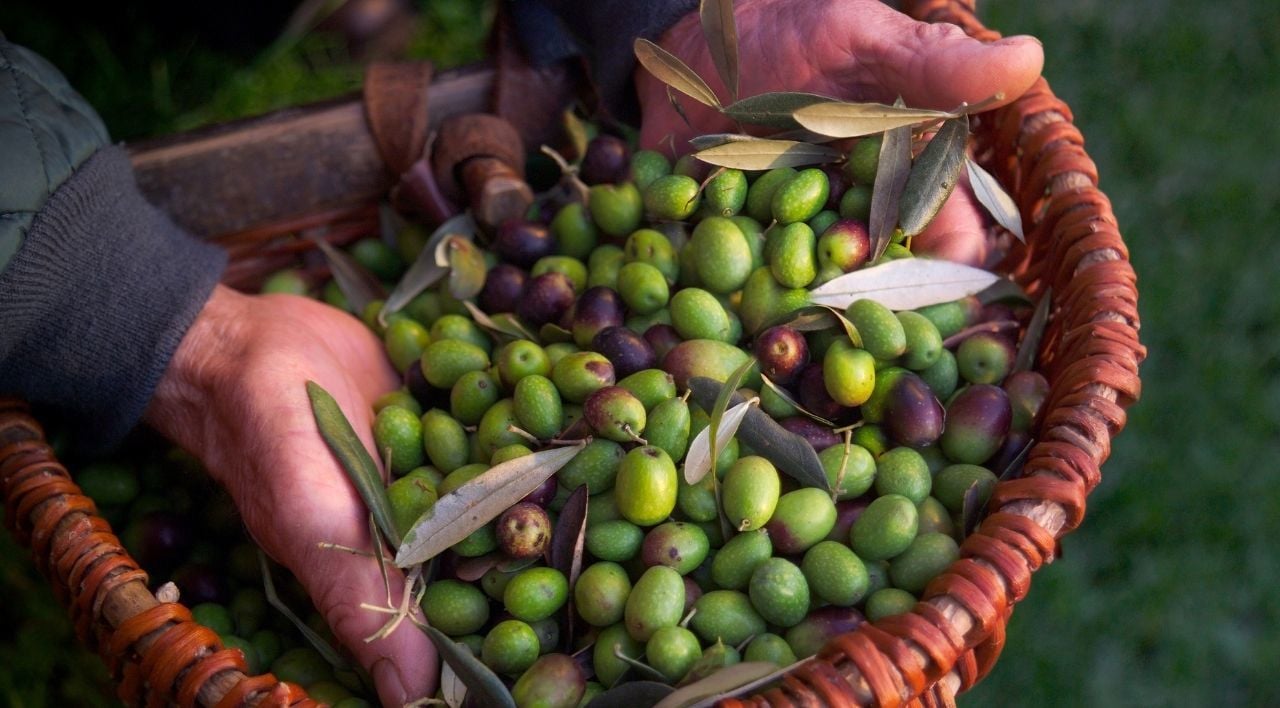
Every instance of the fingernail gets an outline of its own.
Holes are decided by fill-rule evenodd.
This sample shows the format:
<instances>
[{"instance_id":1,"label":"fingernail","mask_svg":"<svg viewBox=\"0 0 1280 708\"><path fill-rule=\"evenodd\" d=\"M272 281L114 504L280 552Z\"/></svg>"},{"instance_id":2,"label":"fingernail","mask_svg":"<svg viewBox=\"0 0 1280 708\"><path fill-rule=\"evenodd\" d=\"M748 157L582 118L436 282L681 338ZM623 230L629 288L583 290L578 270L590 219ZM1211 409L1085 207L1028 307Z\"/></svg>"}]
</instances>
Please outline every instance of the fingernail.
<instances>
[{"instance_id":1,"label":"fingernail","mask_svg":"<svg viewBox=\"0 0 1280 708\"><path fill-rule=\"evenodd\" d=\"M406 694L403 679L395 663L385 657L376 661L370 672L377 688L378 693L384 705L402 705L410 698Z\"/></svg>"},{"instance_id":2,"label":"fingernail","mask_svg":"<svg viewBox=\"0 0 1280 708\"><path fill-rule=\"evenodd\" d=\"M1013 36L1005 37L994 43L997 44L1019 44L1031 41L1043 47L1043 42L1038 38L1032 35L1015 35Z\"/></svg>"}]
</instances>

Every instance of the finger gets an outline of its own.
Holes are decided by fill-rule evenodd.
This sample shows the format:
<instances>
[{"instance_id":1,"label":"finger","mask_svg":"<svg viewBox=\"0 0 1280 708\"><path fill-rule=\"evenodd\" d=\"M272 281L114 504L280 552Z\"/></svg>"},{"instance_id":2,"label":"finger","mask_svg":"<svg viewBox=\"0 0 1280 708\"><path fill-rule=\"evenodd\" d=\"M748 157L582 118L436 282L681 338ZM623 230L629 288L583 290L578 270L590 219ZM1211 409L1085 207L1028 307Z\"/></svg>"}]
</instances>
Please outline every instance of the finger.
<instances>
[{"instance_id":1,"label":"finger","mask_svg":"<svg viewBox=\"0 0 1280 708\"><path fill-rule=\"evenodd\" d=\"M963 177L961 181L927 228L912 240L912 250L917 254L958 262L977 267L984 265L989 249L985 229L979 208L973 196L967 177Z\"/></svg>"},{"instance_id":2,"label":"finger","mask_svg":"<svg viewBox=\"0 0 1280 708\"><path fill-rule=\"evenodd\" d=\"M887 91L886 100L900 94L908 105L946 110L954 108L963 102L974 103L1002 93L1006 104L1023 94L1039 78L1043 65L1043 47L1037 39L1027 36L1012 36L990 43L981 42L968 36L957 26L947 23L923 23L892 11L880 17L879 27L862 28L877 35L871 56L877 57L869 64L878 81Z\"/></svg>"},{"instance_id":3,"label":"finger","mask_svg":"<svg viewBox=\"0 0 1280 708\"><path fill-rule=\"evenodd\" d=\"M339 641L343 643L374 680L382 705L399 705L432 695L436 688L437 659L435 649L428 637L407 618L387 637L366 641L382 629L393 616L362 607L362 603L382 607L388 606L388 593L375 559L316 548L310 555L299 577ZM388 565L391 606L399 608L404 599L405 579L399 569ZM410 598L409 606L413 611L412 617L422 621L422 615Z\"/></svg>"}]
</instances>

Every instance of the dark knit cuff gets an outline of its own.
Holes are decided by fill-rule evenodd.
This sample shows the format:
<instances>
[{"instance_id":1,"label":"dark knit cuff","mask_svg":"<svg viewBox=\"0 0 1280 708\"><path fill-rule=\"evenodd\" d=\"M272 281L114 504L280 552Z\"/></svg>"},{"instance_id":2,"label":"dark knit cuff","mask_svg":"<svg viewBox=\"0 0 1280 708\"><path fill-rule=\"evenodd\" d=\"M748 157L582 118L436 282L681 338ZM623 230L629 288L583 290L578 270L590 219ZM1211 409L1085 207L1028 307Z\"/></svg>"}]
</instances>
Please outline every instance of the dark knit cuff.
<instances>
[{"instance_id":1,"label":"dark knit cuff","mask_svg":"<svg viewBox=\"0 0 1280 708\"><path fill-rule=\"evenodd\" d=\"M633 51L634 38L642 37L656 41L665 31L698 6L697 0L665 0L650 2L637 2L633 0L517 0L517 5L542 3L556 14L565 28L577 39L587 57L600 99L612 118L635 125L639 123L639 104L633 80L633 74L637 64Z\"/></svg>"},{"instance_id":2,"label":"dark knit cuff","mask_svg":"<svg viewBox=\"0 0 1280 708\"><path fill-rule=\"evenodd\" d=\"M16 394L34 404L47 406L70 420L79 450L92 454L112 447L139 421L176 348L210 294L227 262L225 252L190 236L144 199L137 187L126 152L111 145L98 151L58 188L34 219L21 248L0 277L0 394Z\"/></svg>"}]
</instances>

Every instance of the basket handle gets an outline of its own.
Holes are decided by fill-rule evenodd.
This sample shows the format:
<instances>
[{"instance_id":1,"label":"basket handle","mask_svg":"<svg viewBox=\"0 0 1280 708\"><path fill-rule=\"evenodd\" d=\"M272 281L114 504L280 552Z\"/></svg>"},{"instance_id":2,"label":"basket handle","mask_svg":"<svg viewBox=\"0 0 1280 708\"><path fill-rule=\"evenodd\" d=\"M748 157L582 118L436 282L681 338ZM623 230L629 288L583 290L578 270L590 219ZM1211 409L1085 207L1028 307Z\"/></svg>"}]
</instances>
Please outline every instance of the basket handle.
<instances>
[{"instance_id":1,"label":"basket handle","mask_svg":"<svg viewBox=\"0 0 1280 708\"><path fill-rule=\"evenodd\" d=\"M250 678L241 651L224 648L216 633L194 622L189 611L182 604L160 601L146 588L147 575L119 542L90 499L82 494L45 440L43 430L20 400L0 397L0 485L5 506L5 524L23 546L31 548L38 569L51 582L55 595L68 608L80 640L101 654L119 688L118 695L127 705L234 706L316 706L301 687L280 681L270 674Z\"/></svg>"}]
</instances>

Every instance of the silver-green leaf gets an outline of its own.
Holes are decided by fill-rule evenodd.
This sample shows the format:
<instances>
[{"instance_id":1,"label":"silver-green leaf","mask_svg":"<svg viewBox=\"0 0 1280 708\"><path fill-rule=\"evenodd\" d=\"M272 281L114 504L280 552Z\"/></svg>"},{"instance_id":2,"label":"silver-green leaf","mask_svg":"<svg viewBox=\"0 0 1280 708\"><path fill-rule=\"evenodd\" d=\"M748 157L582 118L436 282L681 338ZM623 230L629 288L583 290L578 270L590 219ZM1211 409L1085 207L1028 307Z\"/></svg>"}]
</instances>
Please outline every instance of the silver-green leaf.
<instances>
[{"instance_id":1,"label":"silver-green leaf","mask_svg":"<svg viewBox=\"0 0 1280 708\"><path fill-rule=\"evenodd\" d=\"M712 442L710 434L713 426L709 424L697 435L686 454L684 465L684 477L687 484L698 484L713 467L712 445L717 453L722 452L729 442L734 436L751 407L758 403L758 398L736 404L725 411L716 427L716 441Z\"/></svg>"},{"instance_id":2,"label":"silver-green leaf","mask_svg":"<svg viewBox=\"0 0 1280 708\"><path fill-rule=\"evenodd\" d=\"M455 235L470 237L477 233L478 227L469 213L463 213L449 219L440 225L430 236L416 259L386 299L386 303L379 316L379 321L385 326L387 316L403 308L419 294L437 282L449 272L446 264L438 264L436 260L436 251L439 246L448 236Z\"/></svg>"},{"instance_id":3,"label":"silver-green leaf","mask_svg":"<svg viewBox=\"0 0 1280 708\"><path fill-rule=\"evenodd\" d=\"M898 220L900 200L911 168L911 136L909 127L901 127L887 130L883 136L878 160L876 178L873 185L868 227L870 233L872 261L879 259L891 241Z\"/></svg>"},{"instance_id":4,"label":"silver-green leaf","mask_svg":"<svg viewBox=\"0 0 1280 708\"><path fill-rule=\"evenodd\" d=\"M653 42L643 38L637 38L633 45L634 52L640 64L656 78L672 88L712 108L720 108L720 102L718 98L702 78L682 61Z\"/></svg>"},{"instance_id":5,"label":"silver-green leaf","mask_svg":"<svg viewBox=\"0 0 1280 708\"><path fill-rule=\"evenodd\" d=\"M898 128L904 128L953 117L951 113L933 110L909 108L899 105L889 105L877 103L855 103L839 101L832 101L805 106L794 111L793 118L802 126L815 132L837 138L859 137Z\"/></svg>"},{"instance_id":6,"label":"silver-green leaf","mask_svg":"<svg viewBox=\"0 0 1280 708\"><path fill-rule=\"evenodd\" d=\"M731 100L736 100L739 88L739 66L738 39L733 8L733 0L700 0L700 21L706 42L714 63L723 82L730 92Z\"/></svg>"},{"instance_id":7,"label":"silver-green leaf","mask_svg":"<svg viewBox=\"0 0 1280 708\"><path fill-rule=\"evenodd\" d=\"M659 702L652 708L685 708L710 697L727 695L748 684L776 673L779 667L771 662L754 661L729 665L702 679L679 688Z\"/></svg>"},{"instance_id":8,"label":"silver-green leaf","mask_svg":"<svg viewBox=\"0 0 1280 708\"><path fill-rule=\"evenodd\" d=\"M357 262L352 256L328 243L324 238L312 234L310 238L324 256L334 279L343 294L355 313L362 313L370 302L384 298L386 294L381 284L371 273Z\"/></svg>"},{"instance_id":9,"label":"silver-green leaf","mask_svg":"<svg viewBox=\"0 0 1280 708\"><path fill-rule=\"evenodd\" d=\"M516 458L495 466L441 498L417 520L400 545L395 560L396 565L403 568L422 563L462 540L534 490L575 456L586 443L581 443L542 451Z\"/></svg>"},{"instance_id":10,"label":"silver-green leaf","mask_svg":"<svg viewBox=\"0 0 1280 708\"><path fill-rule=\"evenodd\" d=\"M838 277L810 292L810 299L815 303L843 309L857 299L872 299L895 311L910 310L929 305L949 302L978 292L999 280L1001 276L986 270L948 261L922 258L909 258L889 261L879 265L855 271Z\"/></svg>"},{"instance_id":11,"label":"silver-green leaf","mask_svg":"<svg viewBox=\"0 0 1280 708\"><path fill-rule=\"evenodd\" d=\"M724 115L741 123L791 130L803 128L792 115L798 110L816 104L830 102L832 98L816 94L799 92L770 92L738 100L720 110Z\"/></svg>"},{"instance_id":12,"label":"silver-green leaf","mask_svg":"<svg viewBox=\"0 0 1280 708\"><path fill-rule=\"evenodd\" d=\"M1021 242L1025 242L1025 235L1020 212L1014 200L1004 189L997 179L970 158L966 158L966 164L971 185L975 198L991 215L999 225L1009 231Z\"/></svg>"},{"instance_id":13,"label":"silver-green leaf","mask_svg":"<svg viewBox=\"0 0 1280 708\"><path fill-rule=\"evenodd\" d=\"M826 163L837 160L842 156L840 152L828 147L795 141L756 138L745 140L737 140L698 151L694 156L707 163L719 166L747 170L762 170L788 166L792 167Z\"/></svg>"},{"instance_id":14,"label":"silver-green leaf","mask_svg":"<svg viewBox=\"0 0 1280 708\"><path fill-rule=\"evenodd\" d=\"M454 670L466 687L468 693L473 693L478 700L479 705L496 708L515 708L516 704L510 692L499 677L464 645L455 641L434 627L424 625L422 629L430 638L445 663Z\"/></svg>"},{"instance_id":15,"label":"silver-green leaf","mask_svg":"<svg viewBox=\"0 0 1280 708\"><path fill-rule=\"evenodd\" d=\"M306 388L315 421L322 437L342 466L376 522L378 528L392 545L400 544L400 537L396 528L381 473L336 401L323 387L312 381L306 381Z\"/></svg>"},{"instance_id":16,"label":"silver-green leaf","mask_svg":"<svg viewBox=\"0 0 1280 708\"><path fill-rule=\"evenodd\" d=\"M954 190L965 162L969 130L967 116L963 115L946 121L914 162L903 190L899 208L899 224L906 236L913 236L922 232L933 219Z\"/></svg>"}]
</instances>

